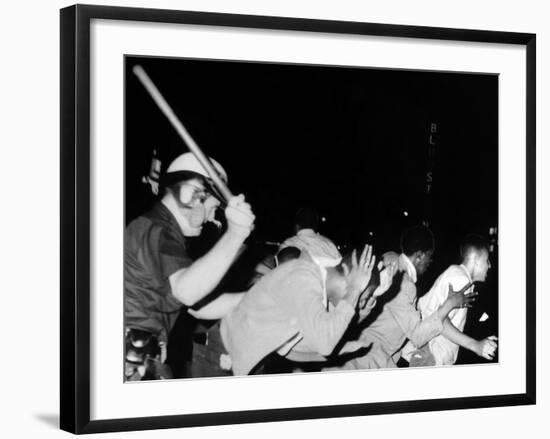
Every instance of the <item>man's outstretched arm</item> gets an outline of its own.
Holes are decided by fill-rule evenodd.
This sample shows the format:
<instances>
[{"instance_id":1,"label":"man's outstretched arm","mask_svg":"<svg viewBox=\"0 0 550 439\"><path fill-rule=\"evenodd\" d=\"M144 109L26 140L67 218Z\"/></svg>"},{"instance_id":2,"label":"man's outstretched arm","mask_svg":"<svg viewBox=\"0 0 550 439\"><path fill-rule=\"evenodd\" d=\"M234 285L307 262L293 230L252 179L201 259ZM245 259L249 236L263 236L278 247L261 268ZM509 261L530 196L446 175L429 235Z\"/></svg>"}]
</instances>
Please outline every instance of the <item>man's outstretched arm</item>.
<instances>
[{"instance_id":1,"label":"man's outstretched arm","mask_svg":"<svg viewBox=\"0 0 550 439\"><path fill-rule=\"evenodd\" d=\"M415 347L420 348L436 336L443 333L446 321L450 322L447 317L450 311L455 308L470 307L472 302L476 299L477 293L465 294L472 284L468 284L458 291L454 291L451 285L449 285L448 295L446 300L433 314L424 319L418 321L413 330L408 333L408 337ZM456 334L451 334L451 336L456 336Z\"/></svg>"},{"instance_id":2,"label":"man's outstretched arm","mask_svg":"<svg viewBox=\"0 0 550 439\"><path fill-rule=\"evenodd\" d=\"M479 356L488 360L492 360L497 347L497 336L490 336L479 341L472 338L457 329L447 317L443 323L442 335L450 341L458 345L475 353Z\"/></svg>"},{"instance_id":3,"label":"man's outstretched arm","mask_svg":"<svg viewBox=\"0 0 550 439\"><path fill-rule=\"evenodd\" d=\"M188 308L188 313L197 319L210 320L217 320L222 318L238 305L246 293L225 293L220 295L213 300L201 307L197 309Z\"/></svg>"}]
</instances>

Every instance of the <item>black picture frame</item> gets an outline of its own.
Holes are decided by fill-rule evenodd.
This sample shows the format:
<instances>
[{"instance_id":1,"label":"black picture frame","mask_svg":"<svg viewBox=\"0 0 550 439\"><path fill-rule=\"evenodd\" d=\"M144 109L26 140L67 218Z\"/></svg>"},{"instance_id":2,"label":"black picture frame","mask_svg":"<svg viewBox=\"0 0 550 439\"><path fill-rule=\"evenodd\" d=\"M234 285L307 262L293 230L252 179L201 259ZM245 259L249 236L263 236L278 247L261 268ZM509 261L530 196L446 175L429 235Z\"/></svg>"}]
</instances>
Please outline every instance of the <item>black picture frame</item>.
<instances>
[{"instance_id":1,"label":"black picture frame","mask_svg":"<svg viewBox=\"0 0 550 439\"><path fill-rule=\"evenodd\" d=\"M534 34L351 22L166 10L79 5L61 9L60 31L61 135L61 328L60 423L62 429L76 434L228 424L298 420L328 417L338 417L535 404L536 398L536 281L536 223L535 125L536 115L536 38ZM526 346L526 392L506 395L324 406L214 413L189 414L122 419L90 420L90 213L90 23L92 19L122 20L297 31L429 39L521 45L526 47L526 188Z\"/></svg>"}]
</instances>

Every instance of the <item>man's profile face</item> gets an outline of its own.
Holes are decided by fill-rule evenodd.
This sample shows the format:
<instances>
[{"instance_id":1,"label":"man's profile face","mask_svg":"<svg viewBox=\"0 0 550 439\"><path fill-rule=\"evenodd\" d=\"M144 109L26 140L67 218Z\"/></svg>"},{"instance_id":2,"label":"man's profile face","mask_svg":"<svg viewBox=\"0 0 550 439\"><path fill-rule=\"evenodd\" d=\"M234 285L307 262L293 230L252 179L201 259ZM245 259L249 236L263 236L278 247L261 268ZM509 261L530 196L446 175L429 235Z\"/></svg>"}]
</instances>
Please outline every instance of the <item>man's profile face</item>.
<instances>
[{"instance_id":1,"label":"man's profile face","mask_svg":"<svg viewBox=\"0 0 550 439\"><path fill-rule=\"evenodd\" d=\"M485 282L488 271L491 267L491 265L488 250L484 249L478 253L475 258L474 273L473 277L475 281Z\"/></svg>"}]
</instances>

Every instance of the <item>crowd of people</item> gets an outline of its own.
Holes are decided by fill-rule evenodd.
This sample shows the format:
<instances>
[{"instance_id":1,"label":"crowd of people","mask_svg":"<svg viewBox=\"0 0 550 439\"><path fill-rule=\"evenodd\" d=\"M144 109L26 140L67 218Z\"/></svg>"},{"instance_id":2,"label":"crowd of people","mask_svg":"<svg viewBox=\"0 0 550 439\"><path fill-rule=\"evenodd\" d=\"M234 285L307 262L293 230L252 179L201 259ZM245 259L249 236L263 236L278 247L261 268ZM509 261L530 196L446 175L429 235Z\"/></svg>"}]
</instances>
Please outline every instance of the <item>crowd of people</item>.
<instances>
[{"instance_id":1,"label":"crowd of people","mask_svg":"<svg viewBox=\"0 0 550 439\"><path fill-rule=\"evenodd\" d=\"M429 291L418 300L417 279L425 274L433 258L435 242L432 232L423 224L401 231L400 251L376 255L372 246L366 245L343 256L333 241L317 232L318 218L313 211L304 209L299 212L295 233L279 245L276 252L259 263L246 292L221 294L217 287L241 253L246 240L253 231L255 219L252 208L241 194L225 200L218 192L203 167L190 152L176 158L164 172L160 182L164 192L152 209L130 222L125 233L124 280L125 378L129 381L174 378L174 373L167 361L168 354L184 348L169 337L181 313L210 322L209 329L200 334L187 334L193 346L185 376L189 377L389 368L405 363L410 366L438 366L455 364L460 346L490 361L495 356L497 341L495 336L477 340L464 333L467 310L476 298L475 282L484 282L491 266L488 243L479 235L465 235L460 248L461 264L452 265L439 276ZM216 243L199 258L189 253L189 239L200 235L206 222L220 224L215 213L223 208L226 226ZM220 164L211 160L218 174L227 183L227 174Z\"/></svg>"}]
</instances>

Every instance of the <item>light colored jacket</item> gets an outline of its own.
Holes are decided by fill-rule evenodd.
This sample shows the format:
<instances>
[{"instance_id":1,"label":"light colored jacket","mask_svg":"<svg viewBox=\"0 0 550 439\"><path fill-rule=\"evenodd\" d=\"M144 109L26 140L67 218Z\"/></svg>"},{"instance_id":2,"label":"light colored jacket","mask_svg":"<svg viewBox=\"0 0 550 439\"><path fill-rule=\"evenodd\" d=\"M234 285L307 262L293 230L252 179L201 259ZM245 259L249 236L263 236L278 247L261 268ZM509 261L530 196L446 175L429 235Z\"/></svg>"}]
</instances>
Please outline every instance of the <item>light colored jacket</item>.
<instances>
[{"instance_id":1,"label":"light colored jacket","mask_svg":"<svg viewBox=\"0 0 550 439\"><path fill-rule=\"evenodd\" d=\"M221 333L224 344L231 358L233 374L238 375L247 374L270 353L279 351L282 356L294 351L297 356L313 357L330 355L340 340L355 313L354 308L345 301L340 301L336 307L327 307L324 301L324 281L319 266L306 257L284 263L263 277L247 293L243 299L221 322ZM288 358L294 358L291 353Z\"/></svg>"},{"instance_id":2,"label":"light colored jacket","mask_svg":"<svg viewBox=\"0 0 550 439\"><path fill-rule=\"evenodd\" d=\"M389 368L396 367L396 363L408 338L415 347L421 347L434 337L440 334L443 328L441 320L434 315L422 321L420 313L417 309L416 271L408 258L404 254L398 255L392 252L384 255L384 261L397 260L399 273L402 277L396 295L392 297L392 288L386 293L391 299L384 303L385 295L380 300L382 307L376 319L363 330L360 336L360 341L364 344L372 344L371 349L363 356L352 360L343 368L350 369L381 368ZM372 312L376 313L376 309Z\"/></svg>"}]
</instances>

